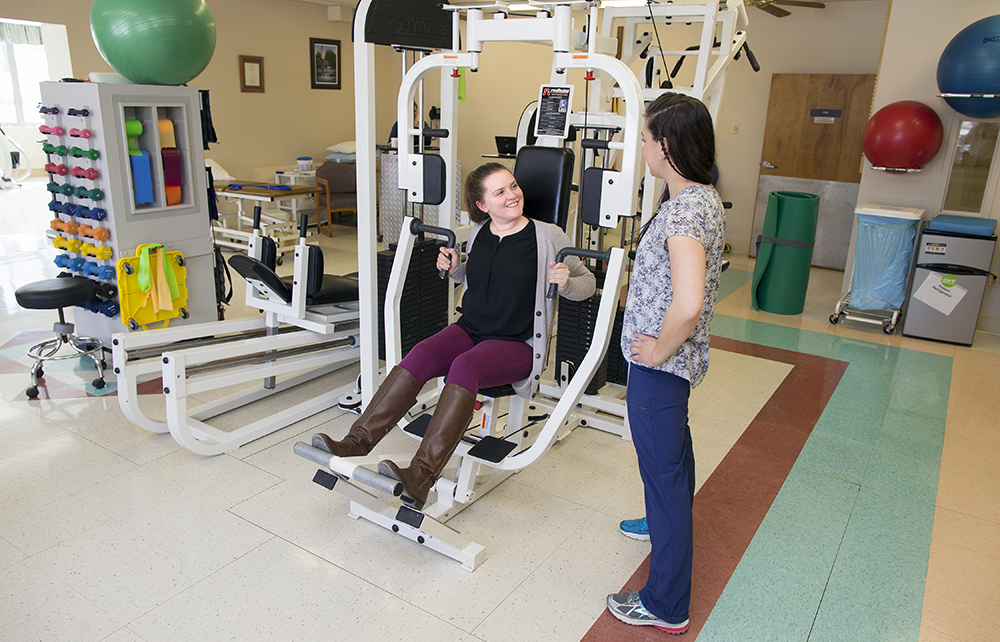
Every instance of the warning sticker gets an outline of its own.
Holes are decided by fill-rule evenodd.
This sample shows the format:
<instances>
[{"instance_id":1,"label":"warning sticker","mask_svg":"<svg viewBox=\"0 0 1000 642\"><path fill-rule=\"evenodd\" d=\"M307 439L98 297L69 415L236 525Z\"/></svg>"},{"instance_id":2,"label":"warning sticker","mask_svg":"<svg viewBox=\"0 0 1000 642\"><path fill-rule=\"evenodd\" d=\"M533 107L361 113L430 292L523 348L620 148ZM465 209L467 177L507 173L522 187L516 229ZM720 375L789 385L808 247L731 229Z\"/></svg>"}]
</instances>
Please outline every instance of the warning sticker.
<instances>
[{"instance_id":1,"label":"warning sticker","mask_svg":"<svg viewBox=\"0 0 1000 642\"><path fill-rule=\"evenodd\" d=\"M930 272L927 277L914 293L913 297L945 315L950 315L967 293L967 289L957 284L956 276Z\"/></svg>"}]
</instances>

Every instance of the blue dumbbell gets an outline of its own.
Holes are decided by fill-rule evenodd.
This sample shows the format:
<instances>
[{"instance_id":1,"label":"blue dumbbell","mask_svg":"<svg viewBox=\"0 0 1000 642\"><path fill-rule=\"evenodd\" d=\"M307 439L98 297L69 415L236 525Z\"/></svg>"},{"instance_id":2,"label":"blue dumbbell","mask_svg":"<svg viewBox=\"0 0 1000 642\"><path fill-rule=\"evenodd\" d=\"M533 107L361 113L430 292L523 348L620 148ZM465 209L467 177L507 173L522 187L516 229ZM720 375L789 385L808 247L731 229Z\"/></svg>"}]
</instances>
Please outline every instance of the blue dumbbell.
<instances>
[{"instance_id":1,"label":"blue dumbbell","mask_svg":"<svg viewBox=\"0 0 1000 642\"><path fill-rule=\"evenodd\" d=\"M56 256L53 262L59 267L66 268L72 271L81 271L84 266L85 260L80 257L73 258L66 254L61 254Z\"/></svg>"},{"instance_id":2,"label":"blue dumbbell","mask_svg":"<svg viewBox=\"0 0 1000 642\"><path fill-rule=\"evenodd\" d=\"M115 300L109 300L104 302L100 305L99 312L107 317L111 318L115 316L119 313L119 303Z\"/></svg>"},{"instance_id":3,"label":"blue dumbbell","mask_svg":"<svg viewBox=\"0 0 1000 642\"><path fill-rule=\"evenodd\" d=\"M71 203L64 203L62 209L63 213L70 216L74 216L79 206L75 204Z\"/></svg>"},{"instance_id":4,"label":"blue dumbbell","mask_svg":"<svg viewBox=\"0 0 1000 642\"><path fill-rule=\"evenodd\" d=\"M63 212L64 204L58 200L52 199L48 204L48 209L53 212Z\"/></svg>"}]
</instances>

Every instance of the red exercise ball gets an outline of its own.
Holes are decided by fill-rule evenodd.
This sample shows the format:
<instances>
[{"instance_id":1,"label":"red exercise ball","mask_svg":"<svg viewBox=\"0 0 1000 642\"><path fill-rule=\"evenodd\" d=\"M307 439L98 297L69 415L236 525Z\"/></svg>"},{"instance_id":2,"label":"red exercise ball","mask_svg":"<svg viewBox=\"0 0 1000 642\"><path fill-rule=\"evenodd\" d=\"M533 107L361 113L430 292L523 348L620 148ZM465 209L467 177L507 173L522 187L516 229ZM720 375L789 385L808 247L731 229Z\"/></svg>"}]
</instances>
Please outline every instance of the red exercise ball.
<instances>
[{"instance_id":1,"label":"red exercise ball","mask_svg":"<svg viewBox=\"0 0 1000 642\"><path fill-rule=\"evenodd\" d=\"M943 139L943 125L937 113L930 107L918 101L907 100L889 104L876 112L867 124L862 137L863 152L874 167L903 170L908 169L920 169L928 163L940 149Z\"/></svg>"}]
</instances>

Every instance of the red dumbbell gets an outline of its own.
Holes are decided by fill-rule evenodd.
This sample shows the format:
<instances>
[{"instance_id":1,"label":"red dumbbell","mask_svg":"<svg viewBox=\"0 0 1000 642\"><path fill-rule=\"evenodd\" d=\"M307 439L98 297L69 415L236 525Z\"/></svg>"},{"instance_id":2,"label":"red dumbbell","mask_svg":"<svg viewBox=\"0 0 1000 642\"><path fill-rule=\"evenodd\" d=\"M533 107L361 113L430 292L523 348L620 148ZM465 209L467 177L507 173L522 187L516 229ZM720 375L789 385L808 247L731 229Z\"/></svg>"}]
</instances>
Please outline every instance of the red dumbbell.
<instances>
[{"instance_id":1,"label":"red dumbbell","mask_svg":"<svg viewBox=\"0 0 1000 642\"><path fill-rule=\"evenodd\" d=\"M85 139L89 139L92 135L91 130L87 129L83 129L71 128L69 131L69 135L72 137L81 137Z\"/></svg>"},{"instance_id":2,"label":"red dumbbell","mask_svg":"<svg viewBox=\"0 0 1000 642\"><path fill-rule=\"evenodd\" d=\"M44 166L45 172L57 174L61 176L65 176L69 171L68 167L63 164L57 164L50 162Z\"/></svg>"},{"instance_id":3,"label":"red dumbbell","mask_svg":"<svg viewBox=\"0 0 1000 642\"><path fill-rule=\"evenodd\" d=\"M75 166L72 170L72 176L80 178L85 178L91 180L96 180L98 176L98 171L93 168L84 168L79 166Z\"/></svg>"},{"instance_id":4,"label":"red dumbbell","mask_svg":"<svg viewBox=\"0 0 1000 642\"><path fill-rule=\"evenodd\" d=\"M53 127L49 127L43 124L39 127L39 131L44 134L50 134L58 136L62 136L64 132L63 128L59 126Z\"/></svg>"}]
</instances>

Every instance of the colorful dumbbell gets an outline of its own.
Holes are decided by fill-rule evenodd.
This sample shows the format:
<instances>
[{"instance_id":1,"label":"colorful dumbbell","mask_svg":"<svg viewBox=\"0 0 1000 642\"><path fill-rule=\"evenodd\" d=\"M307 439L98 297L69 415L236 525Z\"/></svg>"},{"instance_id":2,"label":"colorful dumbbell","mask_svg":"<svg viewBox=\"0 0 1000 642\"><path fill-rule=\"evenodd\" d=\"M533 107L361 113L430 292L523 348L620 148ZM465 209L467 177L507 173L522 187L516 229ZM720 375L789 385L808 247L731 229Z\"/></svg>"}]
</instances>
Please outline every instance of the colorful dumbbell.
<instances>
[{"instance_id":1,"label":"colorful dumbbell","mask_svg":"<svg viewBox=\"0 0 1000 642\"><path fill-rule=\"evenodd\" d=\"M53 240L54 247L76 253L80 253L83 243L78 239L72 239L61 236L56 236Z\"/></svg>"},{"instance_id":2,"label":"colorful dumbbell","mask_svg":"<svg viewBox=\"0 0 1000 642\"><path fill-rule=\"evenodd\" d=\"M39 126L39 131L44 134L48 134L57 136L61 136L66 132L63 128L59 126L51 127L44 125Z\"/></svg>"},{"instance_id":3,"label":"colorful dumbbell","mask_svg":"<svg viewBox=\"0 0 1000 642\"><path fill-rule=\"evenodd\" d=\"M71 116L76 116L85 117L89 116L89 110L83 109L71 108L67 110L67 114Z\"/></svg>"},{"instance_id":4,"label":"colorful dumbbell","mask_svg":"<svg viewBox=\"0 0 1000 642\"><path fill-rule=\"evenodd\" d=\"M73 216L76 214L76 210L81 206L71 203L65 203L62 207L62 212L69 216Z\"/></svg>"},{"instance_id":5,"label":"colorful dumbbell","mask_svg":"<svg viewBox=\"0 0 1000 642\"><path fill-rule=\"evenodd\" d=\"M91 208L81 205L77 205L73 214L74 215L81 218L91 219L97 221L103 221L106 217L106 211L101 208Z\"/></svg>"},{"instance_id":6,"label":"colorful dumbbell","mask_svg":"<svg viewBox=\"0 0 1000 642\"><path fill-rule=\"evenodd\" d=\"M109 260L113 253L112 248L107 246L96 246L90 243L83 243L80 247L79 252L85 256L92 256L100 260Z\"/></svg>"},{"instance_id":7,"label":"colorful dumbbell","mask_svg":"<svg viewBox=\"0 0 1000 642\"><path fill-rule=\"evenodd\" d=\"M50 228L56 230L60 230L68 234L77 234L80 226L74 221L63 221L57 217L50 221Z\"/></svg>"},{"instance_id":8,"label":"colorful dumbbell","mask_svg":"<svg viewBox=\"0 0 1000 642\"><path fill-rule=\"evenodd\" d=\"M53 212L62 212L65 204L57 200L53 199L48 204L48 209Z\"/></svg>"},{"instance_id":9,"label":"colorful dumbbell","mask_svg":"<svg viewBox=\"0 0 1000 642\"><path fill-rule=\"evenodd\" d=\"M73 157L86 157L92 160L97 160L100 156L100 151L96 149L84 149L74 146L69 150L69 154Z\"/></svg>"},{"instance_id":10,"label":"colorful dumbbell","mask_svg":"<svg viewBox=\"0 0 1000 642\"><path fill-rule=\"evenodd\" d=\"M45 143L41 146L44 153L51 154L55 154L59 156L66 156L69 150L66 145L61 145L55 146L49 143Z\"/></svg>"},{"instance_id":11,"label":"colorful dumbbell","mask_svg":"<svg viewBox=\"0 0 1000 642\"><path fill-rule=\"evenodd\" d=\"M82 259L78 259L83 262L82 266L82 270L85 275L91 275L104 280L112 280L115 278L116 274L115 268L111 266L101 265L91 261L85 261Z\"/></svg>"},{"instance_id":12,"label":"colorful dumbbell","mask_svg":"<svg viewBox=\"0 0 1000 642\"><path fill-rule=\"evenodd\" d=\"M103 191L98 188L88 189L83 186L77 186L73 192L74 195L79 198L88 198L95 201L99 201L103 199L104 195Z\"/></svg>"},{"instance_id":13,"label":"colorful dumbbell","mask_svg":"<svg viewBox=\"0 0 1000 642\"><path fill-rule=\"evenodd\" d=\"M72 176L80 178L85 178L91 180L96 180L99 174L97 170L93 168L86 168L79 166L74 166L72 169Z\"/></svg>"},{"instance_id":14,"label":"colorful dumbbell","mask_svg":"<svg viewBox=\"0 0 1000 642\"><path fill-rule=\"evenodd\" d=\"M53 107L41 106L39 109L39 113L53 115L57 115L60 111L58 107Z\"/></svg>"},{"instance_id":15,"label":"colorful dumbbell","mask_svg":"<svg viewBox=\"0 0 1000 642\"><path fill-rule=\"evenodd\" d=\"M64 164L57 164L50 162L45 164L44 168L46 172L53 174L57 174L61 176L65 176L70 171L68 167Z\"/></svg>"},{"instance_id":16,"label":"colorful dumbbell","mask_svg":"<svg viewBox=\"0 0 1000 642\"><path fill-rule=\"evenodd\" d=\"M94 227L87 224L81 224L76 232L78 235L103 241L108 239L110 235L109 229L100 226Z\"/></svg>"},{"instance_id":17,"label":"colorful dumbbell","mask_svg":"<svg viewBox=\"0 0 1000 642\"><path fill-rule=\"evenodd\" d=\"M86 261L81 257L73 258L66 254L61 254L56 256L53 262L59 267L69 269L73 271L79 271L85 268Z\"/></svg>"},{"instance_id":18,"label":"colorful dumbbell","mask_svg":"<svg viewBox=\"0 0 1000 642\"><path fill-rule=\"evenodd\" d=\"M114 300L102 301L100 298L96 297L81 306L85 309L95 313L102 314L108 317L113 317L117 315L119 311L119 304Z\"/></svg>"},{"instance_id":19,"label":"colorful dumbbell","mask_svg":"<svg viewBox=\"0 0 1000 642\"><path fill-rule=\"evenodd\" d=\"M69 131L69 135L72 137L77 137L87 139L91 138L92 134L91 130L87 129L83 129L71 128Z\"/></svg>"},{"instance_id":20,"label":"colorful dumbbell","mask_svg":"<svg viewBox=\"0 0 1000 642\"><path fill-rule=\"evenodd\" d=\"M75 194L73 186L67 183L65 184L61 184L51 181L46 185L46 189L54 194L58 193L68 196Z\"/></svg>"}]
</instances>

